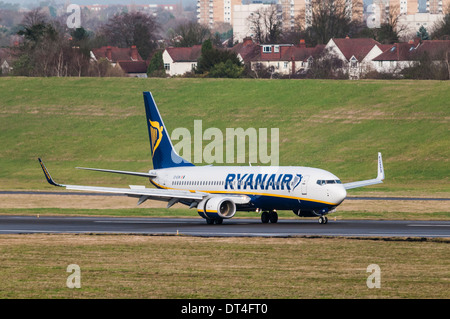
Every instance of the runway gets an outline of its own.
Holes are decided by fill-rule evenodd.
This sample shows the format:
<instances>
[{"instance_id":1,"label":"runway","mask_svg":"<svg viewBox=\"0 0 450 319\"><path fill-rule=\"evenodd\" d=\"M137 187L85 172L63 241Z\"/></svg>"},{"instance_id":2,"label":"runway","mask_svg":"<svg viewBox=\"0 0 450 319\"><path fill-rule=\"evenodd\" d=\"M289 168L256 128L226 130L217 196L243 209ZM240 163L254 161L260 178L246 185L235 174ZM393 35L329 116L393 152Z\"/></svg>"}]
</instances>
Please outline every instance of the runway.
<instances>
[{"instance_id":1,"label":"runway","mask_svg":"<svg viewBox=\"0 0 450 319\"><path fill-rule=\"evenodd\" d=\"M94 196L117 197L124 197L127 195L106 193L84 192L79 192L57 191L18 191L14 190L12 191L0 191L0 195L50 195L73 196ZM396 201L450 201L450 198L443 198L421 197L367 197L369 196L362 197L358 197L348 196L345 200L381 200L385 201L389 200Z\"/></svg>"},{"instance_id":2,"label":"runway","mask_svg":"<svg viewBox=\"0 0 450 319\"><path fill-rule=\"evenodd\" d=\"M418 221L342 220L329 219L328 223L324 225L318 223L316 219L280 220L275 224L262 224L259 219L240 219L236 218L224 221L223 225L208 225L202 218L144 218L102 217L48 217L26 216L0 216L0 234L20 234L43 233L56 234L60 233L93 234L125 234L148 235L180 235L210 237L280 237L313 236L360 237L397 237L432 238L450 238L450 221Z\"/></svg>"}]
</instances>

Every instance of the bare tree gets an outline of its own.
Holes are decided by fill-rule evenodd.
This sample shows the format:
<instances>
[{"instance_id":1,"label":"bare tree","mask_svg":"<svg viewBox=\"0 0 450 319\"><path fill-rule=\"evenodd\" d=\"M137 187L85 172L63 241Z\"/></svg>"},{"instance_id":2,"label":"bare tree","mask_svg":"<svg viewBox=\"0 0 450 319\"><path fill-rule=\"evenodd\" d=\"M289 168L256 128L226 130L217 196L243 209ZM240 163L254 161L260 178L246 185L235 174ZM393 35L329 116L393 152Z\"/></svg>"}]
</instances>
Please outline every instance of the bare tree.
<instances>
[{"instance_id":1,"label":"bare tree","mask_svg":"<svg viewBox=\"0 0 450 319\"><path fill-rule=\"evenodd\" d=\"M355 26L360 24L359 18L356 18L362 16L362 8L361 3L355 0L311 0L311 3L301 12L297 18L299 25L305 27L305 37L309 39L309 44L326 44L332 37L341 38L350 34Z\"/></svg>"},{"instance_id":2,"label":"bare tree","mask_svg":"<svg viewBox=\"0 0 450 319\"><path fill-rule=\"evenodd\" d=\"M211 37L211 33L209 28L196 22L189 21L185 23L179 24L175 29L170 31L169 37L171 38L171 42L174 46L181 47L191 47L195 45L199 45Z\"/></svg>"},{"instance_id":3,"label":"bare tree","mask_svg":"<svg viewBox=\"0 0 450 319\"><path fill-rule=\"evenodd\" d=\"M282 28L281 21L278 15L277 5L273 4L266 8L262 8L252 13L248 21L250 25L250 28L253 32L255 41L262 44L265 43L276 43L280 40L282 32Z\"/></svg>"},{"instance_id":4,"label":"bare tree","mask_svg":"<svg viewBox=\"0 0 450 319\"><path fill-rule=\"evenodd\" d=\"M139 12L132 12L128 13L117 14L110 18L107 23L100 28L100 33L106 38L108 43L120 47L130 47L135 44L140 55L145 59L151 54L156 47L156 36L158 27L155 20L152 16Z\"/></svg>"},{"instance_id":5,"label":"bare tree","mask_svg":"<svg viewBox=\"0 0 450 319\"><path fill-rule=\"evenodd\" d=\"M22 27L30 27L34 25L47 23L49 20L49 16L41 10L43 9L41 8L35 8L25 14L21 24Z\"/></svg>"}]
</instances>

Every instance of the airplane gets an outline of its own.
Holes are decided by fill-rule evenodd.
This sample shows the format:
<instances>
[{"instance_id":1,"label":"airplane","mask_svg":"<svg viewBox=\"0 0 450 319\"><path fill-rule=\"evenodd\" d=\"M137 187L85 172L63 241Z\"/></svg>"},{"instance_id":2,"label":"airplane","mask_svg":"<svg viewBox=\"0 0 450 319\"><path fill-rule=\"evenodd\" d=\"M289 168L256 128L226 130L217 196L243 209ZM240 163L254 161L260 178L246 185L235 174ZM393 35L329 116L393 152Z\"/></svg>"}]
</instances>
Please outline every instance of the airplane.
<instances>
[{"instance_id":1,"label":"airplane","mask_svg":"<svg viewBox=\"0 0 450 319\"><path fill-rule=\"evenodd\" d=\"M199 215L206 220L207 224L222 224L223 220L233 218L237 211L253 211L260 213L261 223L277 223L278 217L277 210L292 210L298 217L317 217L320 224L328 223L327 214L334 212L347 196L347 190L382 183L385 177L381 152L378 154L377 177L373 179L348 183L342 183L340 179L330 172L318 168L291 166L197 166L179 156L173 146L151 92L143 92L153 168L147 172L136 172L94 168L76 167L79 169L137 176L147 178L157 188L149 188L131 185L127 188L101 187L59 184L54 181L42 160L38 159L48 183L54 186L63 187L70 190L121 194L136 198L139 206L147 200L158 200L167 202L167 209L178 203L197 209Z\"/></svg>"}]
</instances>

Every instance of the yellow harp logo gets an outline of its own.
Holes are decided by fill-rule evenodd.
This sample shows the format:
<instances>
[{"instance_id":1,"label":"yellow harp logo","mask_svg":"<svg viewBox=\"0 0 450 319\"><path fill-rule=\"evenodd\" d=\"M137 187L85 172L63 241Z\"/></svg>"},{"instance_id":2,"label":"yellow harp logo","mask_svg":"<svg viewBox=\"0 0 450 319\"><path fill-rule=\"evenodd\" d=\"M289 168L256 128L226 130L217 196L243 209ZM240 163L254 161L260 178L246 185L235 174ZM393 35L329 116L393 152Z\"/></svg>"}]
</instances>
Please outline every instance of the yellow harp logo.
<instances>
[{"instance_id":1,"label":"yellow harp logo","mask_svg":"<svg viewBox=\"0 0 450 319\"><path fill-rule=\"evenodd\" d=\"M161 141L162 137L163 126L160 126L158 122L149 120L150 124L151 141L152 153L152 157L154 156L155 152L159 145Z\"/></svg>"}]
</instances>

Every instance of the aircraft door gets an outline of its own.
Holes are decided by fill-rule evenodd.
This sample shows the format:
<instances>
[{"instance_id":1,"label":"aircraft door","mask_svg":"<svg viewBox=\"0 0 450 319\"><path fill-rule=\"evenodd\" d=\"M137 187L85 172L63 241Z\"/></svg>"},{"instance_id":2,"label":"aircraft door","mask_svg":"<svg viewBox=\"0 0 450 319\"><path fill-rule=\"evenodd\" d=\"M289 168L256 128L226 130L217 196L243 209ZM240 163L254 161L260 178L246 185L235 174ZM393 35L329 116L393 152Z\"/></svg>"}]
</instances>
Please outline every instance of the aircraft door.
<instances>
[{"instance_id":1,"label":"aircraft door","mask_svg":"<svg viewBox=\"0 0 450 319\"><path fill-rule=\"evenodd\" d=\"M309 176L304 176L301 182L301 191L302 195L307 195L307 183L309 179Z\"/></svg>"}]
</instances>

